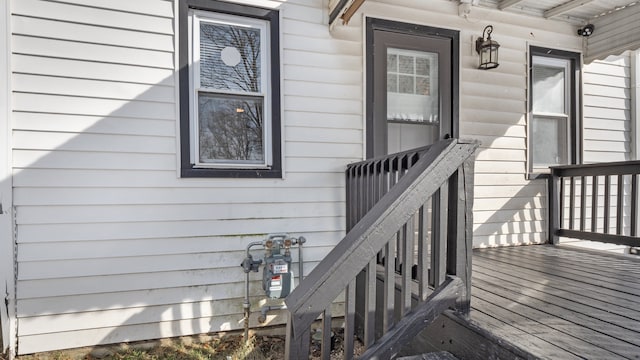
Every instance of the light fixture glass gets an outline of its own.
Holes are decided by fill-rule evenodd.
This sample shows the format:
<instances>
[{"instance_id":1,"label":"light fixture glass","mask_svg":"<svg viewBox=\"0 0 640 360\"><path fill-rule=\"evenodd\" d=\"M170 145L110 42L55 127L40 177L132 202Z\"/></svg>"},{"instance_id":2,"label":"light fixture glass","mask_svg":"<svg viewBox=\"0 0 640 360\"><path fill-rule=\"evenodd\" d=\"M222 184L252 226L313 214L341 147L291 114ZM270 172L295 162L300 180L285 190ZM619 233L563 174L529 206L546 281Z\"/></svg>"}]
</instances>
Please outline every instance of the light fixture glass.
<instances>
[{"instance_id":1,"label":"light fixture glass","mask_svg":"<svg viewBox=\"0 0 640 360\"><path fill-rule=\"evenodd\" d=\"M497 42L491 39L491 34L493 30L493 25L487 25L483 31L483 37L476 39L476 50L480 56L479 63L479 69L487 70L495 68L499 66L498 59L498 50L501 45Z\"/></svg>"}]
</instances>

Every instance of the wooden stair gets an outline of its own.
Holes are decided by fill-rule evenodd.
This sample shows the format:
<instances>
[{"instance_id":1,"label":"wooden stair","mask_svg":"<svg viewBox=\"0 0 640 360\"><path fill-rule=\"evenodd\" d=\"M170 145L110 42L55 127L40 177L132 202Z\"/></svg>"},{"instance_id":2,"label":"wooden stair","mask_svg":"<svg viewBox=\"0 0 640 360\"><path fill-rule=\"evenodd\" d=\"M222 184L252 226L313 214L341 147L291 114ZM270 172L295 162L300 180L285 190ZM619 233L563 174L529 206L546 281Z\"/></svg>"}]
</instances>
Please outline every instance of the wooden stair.
<instances>
[{"instance_id":1,"label":"wooden stair","mask_svg":"<svg viewBox=\"0 0 640 360\"><path fill-rule=\"evenodd\" d=\"M457 360L459 359L449 352L441 351L443 352L435 352L425 353L420 355L416 355L397 358L397 360Z\"/></svg>"}]
</instances>

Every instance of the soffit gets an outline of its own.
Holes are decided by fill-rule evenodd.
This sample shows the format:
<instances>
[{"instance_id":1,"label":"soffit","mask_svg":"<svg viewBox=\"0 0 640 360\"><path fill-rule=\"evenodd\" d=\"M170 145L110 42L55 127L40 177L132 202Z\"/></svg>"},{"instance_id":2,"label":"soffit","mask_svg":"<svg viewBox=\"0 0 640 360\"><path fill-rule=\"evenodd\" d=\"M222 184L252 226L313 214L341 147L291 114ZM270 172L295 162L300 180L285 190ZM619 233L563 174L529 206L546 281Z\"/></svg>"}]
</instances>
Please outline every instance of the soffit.
<instances>
[{"instance_id":1,"label":"soffit","mask_svg":"<svg viewBox=\"0 0 640 360\"><path fill-rule=\"evenodd\" d=\"M581 25L591 24L595 25L595 33L585 40L584 50L586 63L596 59L602 59L610 55L617 55L627 50L636 50L640 48L640 0L450 0L460 3L465 3L498 11L508 12L527 15L551 20L565 22L576 25L576 32ZM330 25L340 22L348 22L351 17L366 0L329 0L330 12Z\"/></svg>"},{"instance_id":2,"label":"soffit","mask_svg":"<svg viewBox=\"0 0 640 360\"><path fill-rule=\"evenodd\" d=\"M575 24L584 24L591 23L597 19L618 11L624 11L633 6L640 6L640 1L626 0L480 0L478 5L484 7L492 8L507 12L511 12L530 15L555 20L563 21Z\"/></svg>"}]
</instances>

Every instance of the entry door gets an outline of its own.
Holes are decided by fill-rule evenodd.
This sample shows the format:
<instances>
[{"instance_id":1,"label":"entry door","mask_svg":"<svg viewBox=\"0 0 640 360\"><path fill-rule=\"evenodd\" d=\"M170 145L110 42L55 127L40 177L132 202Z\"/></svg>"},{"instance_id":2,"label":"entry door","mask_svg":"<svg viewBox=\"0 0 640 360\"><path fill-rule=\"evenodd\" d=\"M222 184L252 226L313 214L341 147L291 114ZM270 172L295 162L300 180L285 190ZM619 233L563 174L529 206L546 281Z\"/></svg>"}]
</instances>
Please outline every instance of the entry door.
<instances>
[{"instance_id":1,"label":"entry door","mask_svg":"<svg viewBox=\"0 0 640 360\"><path fill-rule=\"evenodd\" d=\"M367 157L370 158L429 145L439 140L457 136L458 58L459 33L455 31L375 19L367 19Z\"/></svg>"}]
</instances>

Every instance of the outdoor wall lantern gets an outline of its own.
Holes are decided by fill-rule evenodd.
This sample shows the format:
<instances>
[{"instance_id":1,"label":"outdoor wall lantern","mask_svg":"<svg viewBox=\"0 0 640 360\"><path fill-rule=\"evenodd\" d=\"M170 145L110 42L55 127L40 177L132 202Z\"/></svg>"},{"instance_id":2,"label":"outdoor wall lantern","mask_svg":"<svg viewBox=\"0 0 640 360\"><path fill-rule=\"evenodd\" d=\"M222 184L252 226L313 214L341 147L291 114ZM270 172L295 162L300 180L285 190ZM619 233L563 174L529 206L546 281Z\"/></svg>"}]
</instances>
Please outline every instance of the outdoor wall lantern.
<instances>
[{"instance_id":1,"label":"outdoor wall lantern","mask_svg":"<svg viewBox=\"0 0 640 360\"><path fill-rule=\"evenodd\" d=\"M476 41L476 50L480 57L479 69L487 70L495 68L499 66L498 59L498 50L501 45L497 42L491 39L491 34L493 30L493 25L489 25L484 28L482 38L478 38Z\"/></svg>"}]
</instances>

